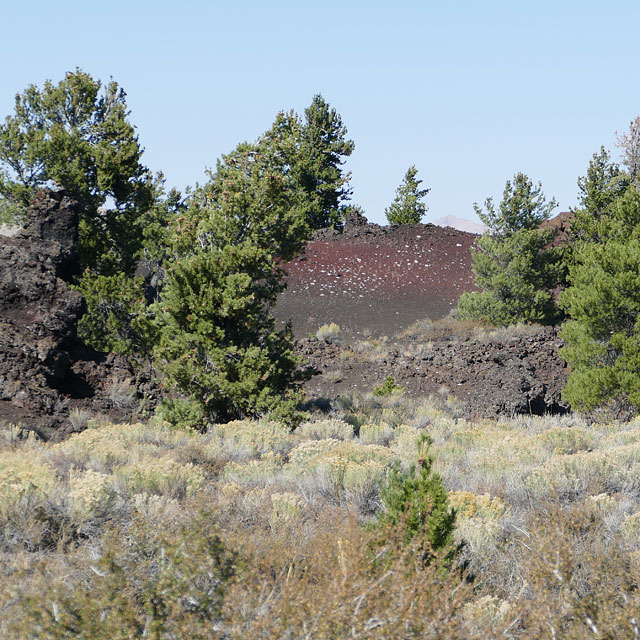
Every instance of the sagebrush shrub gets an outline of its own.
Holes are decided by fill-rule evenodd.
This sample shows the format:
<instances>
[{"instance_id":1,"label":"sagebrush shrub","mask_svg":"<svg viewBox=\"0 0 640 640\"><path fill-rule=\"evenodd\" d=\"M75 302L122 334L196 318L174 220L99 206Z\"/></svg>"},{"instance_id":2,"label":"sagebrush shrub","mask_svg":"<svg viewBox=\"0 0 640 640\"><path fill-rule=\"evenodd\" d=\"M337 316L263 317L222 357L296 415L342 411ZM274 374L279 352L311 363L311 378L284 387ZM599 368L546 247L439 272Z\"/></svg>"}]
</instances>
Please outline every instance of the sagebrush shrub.
<instances>
[{"instance_id":1,"label":"sagebrush shrub","mask_svg":"<svg viewBox=\"0 0 640 640\"><path fill-rule=\"evenodd\" d=\"M331 438L343 440L353 439L354 435L354 429L352 425L337 419L322 419L324 420L307 421L303 423L297 428L296 433L305 438L321 440Z\"/></svg>"},{"instance_id":2,"label":"sagebrush shrub","mask_svg":"<svg viewBox=\"0 0 640 640\"><path fill-rule=\"evenodd\" d=\"M343 336L342 331L339 325L333 322L329 324L325 324L319 327L316 333L316 338L319 340L324 340L328 342L338 342L342 340Z\"/></svg>"},{"instance_id":3,"label":"sagebrush shrub","mask_svg":"<svg viewBox=\"0 0 640 640\"><path fill-rule=\"evenodd\" d=\"M42 584L42 598L18 592L7 622L13 638L47 640L60 640L64 638L84 638L88 640L102 640L106 638L200 638L211 637L212 624L220 619L227 585L236 573L237 555L227 549L211 520L211 514L199 514L178 525L165 520L160 528L154 521L140 519L126 532L116 529L106 537L100 555L83 583L67 586L63 582Z\"/></svg>"}]
</instances>

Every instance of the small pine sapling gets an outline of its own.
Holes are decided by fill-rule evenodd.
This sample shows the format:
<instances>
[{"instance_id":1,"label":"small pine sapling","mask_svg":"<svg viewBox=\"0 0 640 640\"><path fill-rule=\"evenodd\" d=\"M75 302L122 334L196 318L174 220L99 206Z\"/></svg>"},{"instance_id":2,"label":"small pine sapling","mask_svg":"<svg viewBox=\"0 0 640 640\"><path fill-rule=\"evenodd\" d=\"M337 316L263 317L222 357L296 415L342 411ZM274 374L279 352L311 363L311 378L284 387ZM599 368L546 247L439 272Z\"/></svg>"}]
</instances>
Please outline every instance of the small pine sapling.
<instances>
[{"instance_id":1,"label":"small pine sapling","mask_svg":"<svg viewBox=\"0 0 640 640\"><path fill-rule=\"evenodd\" d=\"M401 386L396 384L394 379L392 375L388 375L386 378L384 383L373 390L373 394L379 397L388 396L394 394L400 394L404 392L404 388Z\"/></svg>"},{"instance_id":2,"label":"small pine sapling","mask_svg":"<svg viewBox=\"0 0 640 640\"><path fill-rule=\"evenodd\" d=\"M419 224L427 211L427 206L421 200L429 193L430 189L419 189L422 180L416 178L418 172L415 166L411 166L407 171L400 186L396 189L396 197L389 207L385 210L385 214L390 224Z\"/></svg>"},{"instance_id":3,"label":"small pine sapling","mask_svg":"<svg viewBox=\"0 0 640 640\"><path fill-rule=\"evenodd\" d=\"M457 319L488 322L502 327L520 323L554 324L561 315L553 295L553 290L564 278L562 251L550 245L554 232L540 228L541 223L548 219L556 205L554 198L547 202L540 183L536 186L525 174L517 173L512 181L506 182L502 200L497 208L491 197L486 200L484 210L476 204L475 212L489 229L477 240L477 248L472 251L472 267L475 284L481 290L461 294L455 313Z\"/></svg>"},{"instance_id":4,"label":"small pine sapling","mask_svg":"<svg viewBox=\"0 0 640 640\"><path fill-rule=\"evenodd\" d=\"M381 498L384 508L378 519L378 526L402 527L403 531L402 539L405 546L413 541L421 551L426 564L438 552L453 549L453 536L456 514L449 502L448 495L439 475L432 471L433 460L428 451L432 441L428 435L424 434L418 438L418 463L404 472L398 465L390 471L386 483L381 489Z\"/></svg>"}]
</instances>

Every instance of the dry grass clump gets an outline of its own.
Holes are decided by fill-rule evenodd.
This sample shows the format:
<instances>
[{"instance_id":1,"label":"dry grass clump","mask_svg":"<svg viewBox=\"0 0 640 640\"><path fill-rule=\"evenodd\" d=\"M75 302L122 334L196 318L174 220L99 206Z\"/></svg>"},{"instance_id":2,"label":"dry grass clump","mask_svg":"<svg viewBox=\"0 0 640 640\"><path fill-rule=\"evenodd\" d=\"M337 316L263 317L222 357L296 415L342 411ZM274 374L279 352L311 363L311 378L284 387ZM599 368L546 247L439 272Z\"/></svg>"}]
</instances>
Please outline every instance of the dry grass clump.
<instances>
[{"instance_id":1,"label":"dry grass clump","mask_svg":"<svg viewBox=\"0 0 640 640\"><path fill-rule=\"evenodd\" d=\"M499 497L492 497L488 494L478 495L465 491L449 492L449 499L457 514L458 521L479 517L488 520L493 520L498 519L504 515L507 510L505 503Z\"/></svg>"},{"instance_id":2,"label":"dry grass clump","mask_svg":"<svg viewBox=\"0 0 640 640\"><path fill-rule=\"evenodd\" d=\"M387 448L376 445L367 445L352 441L341 441L333 439L303 442L290 452L289 462L284 469L287 475L301 487L306 487L306 496L318 491L326 499L337 504L348 504L354 506L360 513L367 514L373 513L379 509L379 485L385 478L395 459L394 453Z\"/></svg>"},{"instance_id":3,"label":"dry grass clump","mask_svg":"<svg viewBox=\"0 0 640 640\"><path fill-rule=\"evenodd\" d=\"M326 639L349 638L461 638L463 604L470 589L461 582L458 574L445 572L437 562L425 567L413 546L404 546L392 530L386 535L387 546L377 553L391 552L387 562L376 561L381 556L372 552L372 535L350 516L328 508L321 516L314 531L304 538L291 533L266 545L259 531L243 537L243 552L253 559L242 579L230 587L226 613L228 622L224 629L230 638L310 638Z\"/></svg>"},{"instance_id":4,"label":"dry grass clump","mask_svg":"<svg viewBox=\"0 0 640 640\"><path fill-rule=\"evenodd\" d=\"M579 427L565 428L557 427L546 430L540 434L540 438L543 442L545 447L548 447L555 454L564 455L568 455L592 450L596 444L594 436L588 429Z\"/></svg>"},{"instance_id":5,"label":"dry grass clump","mask_svg":"<svg viewBox=\"0 0 640 640\"><path fill-rule=\"evenodd\" d=\"M356 341L350 346L351 350L354 354L354 359L366 362L379 362L387 358L391 347L387 336L382 336L375 338L368 338Z\"/></svg>"},{"instance_id":6,"label":"dry grass clump","mask_svg":"<svg viewBox=\"0 0 640 640\"><path fill-rule=\"evenodd\" d=\"M75 408L70 411L69 416L69 421L75 431L79 431L87 428L92 417L91 412L85 409L79 408Z\"/></svg>"},{"instance_id":7,"label":"dry grass clump","mask_svg":"<svg viewBox=\"0 0 640 640\"><path fill-rule=\"evenodd\" d=\"M68 478L69 488L68 496L73 510L77 512L82 519L86 519L107 514L115 501L117 493L113 484L113 480L111 476L90 470L80 471L73 469L70 473Z\"/></svg>"},{"instance_id":8,"label":"dry grass clump","mask_svg":"<svg viewBox=\"0 0 640 640\"><path fill-rule=\"evenodd\" d=\"M266 454L259 459L244 461L233 461L226 465L223 475L225 481L248 489L278 487L286 491L294 490L302 494L307 502L330 502L334 504L350 504L362 513L370 513L379 507L379 484L385 477L395 458L394 453L389 448L373 444L364 444L355 440L340 440L336 438L327 438L319 440L305 440L289 451L287 458L276 454Z\"/></svg>"},{"instance_id":9,"label":"dry grass clump","mask_svg":"<svg viewBox=\"0 0 640 640\"><path fill-rule=\"evenodd\" d=\"M31 570L31 577L20 584L5 584L2 590L5 612L0 629L6 638L36 639L87 638L197 638L212 637L212 623L220 619L226 583L234 576L236 559L234 554L226 549L211 522L205 515L186 514L180 524L163 518L160 523L144 519L136 519L126 531L116 528L107 533L95 558L84 558L76 553L65 568L83 579L70 581L60 574L50 575L48 562L37 562Z\"/></svg>"},{"instance_id":10,"label":"dry grass clump","mask_svg":"<svg viewBox=\"0 0 640 640\"><path fill-rule=\"evenodd\" d=\"M289 465L303 472L331 461L338 460L360 464L374 462L383 465L390 463L394 457L392 452L386 447L363 444L353 441L344 441L333 438L319 440L309 440L298 445L289 453Z\"/></svg>"},{"instance_id":11,"label":"dry grass clump","mask_svg":"<svg viewBox=\"0 0 640 640\"><path fill-rule=\"evenodd\" d=\"M121 410L132 411L139 404L136 393L136 388L130 379L124 379L120 380L114 380L109 386L107 390L107 394L113 406Z\"/></svg>"},{"instance_id":12,"label":"dry grass clump","mask_svg":"<svg viewBox=\"0 0 640 640\"><path fill-rule=\"evenodd\" d=\"M202 470L190 463L180 464L170 457L165 456L160 458L146 456L139 460L117 467L114 471L114 475L126 488L131 494L144 493L179 497L197 495L205 481L205 476Z\"/></svg>"},{"instance_id":13,"label":"dry grass clump","mask_svg":"<svg viewBox=\"0 0 640 640\"><path fill-rule=\"evenodd\" d=\"M421 427L425 427L430 424L432 418L442 413L433 407L409 398L400 393L392 393L388 395L376 395L372 393L365 394L349 394L336 398L335 403L336 412L347 422L353 425L358 430L362 425L384 423L393 429L398 426L409 424Z\"/></svg>"},{"instance_id":14,"label":"dry grass clump","mask_svg":"<svg viewBox=\"0 0 640 640\"><path fill-rule=\"evenodd\" d=\"M378 423L367 423L360 426L358 430L358 439L364 444L376 444L384 446L388 445L393 438L394 430L391 426L383 422Z\"/></svg>"},{"instance_id":15,"label":"dry grass clump","mask_svg":"<svg viewBox=\"0 0 640 640\"><path fill-rule=\"evenodd\" d=\"M388 560L380 563L371 549L372 535L348 514L335 509L322 513L315 530L302 537L294 529L280 528L276 538L267 528L253 527L229 540L216 511L185 513L180 523L164 517L157 523L142 517L136 518L126 532L114 527L105 537L101 549L91 557L74 555L63 568L67 575L49 573L53 563L41 562L32 567L30 579L20 570L22 582L0 586L1 599L6 603L0 629L6 638L36 639L85 638L224 638L231 639L262 638L459 638L469 620L468 612L462 614L471 590L456 573L444 571L437 561L425 567L412 545L404 546L392 530L386 535Z\"/></svg>"},{"instance_id":16,"label":"dry grass clump","mask_svg":"<svg viewBox=\"0 0 640 640\"><path fill-rule=\"evenodd\" d=\"M340 441L331 439L302 443L292 450L286 470L299 479L311 473L317 478L323 477L331 486L333 496L339 500L344 498L348 501L362 502L377 494L377 486L385 477L394 460L394 455L388 448L377 445L369 445L351 441Z\"/></svg>"},{"instance_id":17,"label":"dry grass clump","mask_svg":"<svg viewBox=\"0 0 640 640\"><path fill-rule=\"evenodd\" d=\"M411 325L399 334L397 338L426 343L433 341L450 341L454 342L477 338L486 334L487 330L494 328L481 323L469 321L460 321L451 317L448 317L437 320L425 319L418 321Z\"/></svg>"},{"instance_id":18,"label":"dry grass clump","mask_svg":"<svg viewBox=\"0 0 640 640\"><path fill-rule=\"evenodd\" d=\"M295 441L291 436L291 432L289 428L277 422L266 420L239 420L224 424L214 425L205 438L207 449L215 454L223 450L230 456L236 459L256 458L267 453L285 454L292 446Z\"/></svg>"},{"instance_id":19,"label":"dry grass clump","mask_svg":"<svg viewBox=\"0 0 640 640\"><path fill-rule=\"evenodd\" d=\"M546 415L542 416L521 414L508 418L501 416L497 421L501 423L505 423L508 427L531 434L540 433L552 429L561 429L563 430L576 427L586 430L590 430L592 422L587 422L582 414L572 413L566 413L559 415Z\"/></svg>"},{"instance_id":20,"label":"dry grass clump","mask_svg":"<svg viewBox=\"0 0 640 640\"><path fill-rule=\"evenodd\" d=\"M486 328L486 330L478 335L478 340L485 341L508 342L516 339L529 337L540 333L542 326L533 324L524 324L520 324L503 327Z\"/></svg>"},{"instance_id":21,"label":"dry grass clump","mask_svg":"<svg viewBox=\"0 0 640 640\"><path fill-rule=\"evenodd\" d=\"M521 550L516 555L522 583L522 597L516 601L514 611L526 633L525 637L590 638L634 638L639 634L637 615L640 605L640 598L637 587L640 574L619 536L612 533L601 513L590 501L565 508L552 504L543 510L530 513L518 539Z\"/></svg>"},{"instance_id":22,"label":"dry grass clump","mask_svg":"<svg viewBox=\"0 0 640 640\"><path fill-rule=\"evenodd\" d=\"M138 493L180 498L198 493L204 485L207 472L191 463L177 460L182 449L188 447L191 436L171 430L158 424L109 425L72 435L66 442L49 445L28 439L24 441L4 439L5 448L0 450L0 547L9 550L47 550L77 544L78 540L99 535L109 521L125 518L135 509L133 496Z\"/></svg>"},{"instance_id":23,"label":"dry grass clump","mask_svg":"<svg viewBox=\"0 0 640 640\"><path fill-rule=\"evenodd\" d=\"M533 502L546 500L556 497L564 501L575 501L598 493L634 492L638 484L637 465L640 459L634 443L640 434L638 423L624 425L593 425L587 427L577 419L572 426L562 426L569 422L566 418L530 417L509 422L451 420L442 414L430 424L429 431L435 441L433 450L436 467L450 489L470 491L477 494L488 493L506 498L517 507L525 509Z\"/></svg>"},{"instance_id":24,"label":"dry grass clump","mask_svg":"<svg viewBox=\"0 0 640 640\"><path fill-rule=\"evenodd\" d=\"M497 342L508 342L516 339L529 337L538 334L541 330L541 326L533 324L520 324L507 327L496 327L483 323L472 321L459 321L452 317L448 317L438 320L425 319L417 321L398 335L399 339L409 340L413 343L426 344L445 341L457 343L472 340L484 342L492 341Z\"/></svg>"},{"instance_id":25,"label":"dry grass clump","mask_svg":"<svg viewBox=\"0 0 640 640\"><path fill-rule=\"evenodd\" d=\"M305 504L304 500L298 494L291 491L284 491L286 492L272 493L270 496L272 511L272 525L275 529L282 524L287 525L296 522L300 516Z\"/></svg>"},{"instance_id":26,"label":"dry grass clump","mask_svg":"<svg viewBox=\"0 0 640 640\"><path fill-rule=\"evenodd\" d=\"M323 376L326 381L332 384L337 384L341 382L344 378L344 372L338 368L334 370L328 371L323 373Z\"/></svg>"},{"instance_id":27,"label":"dry grass clump","mask_svg":"<svg viewBox=\"0 0 640 640\"><path fill-rule=\"evenodd\" d=\"M334 342L341 342L343 339L343 334L341 329L339 325L333 322L329 324L325 324L319 327L315 335L318 340L324 340L329 343Z\"/></svg>"},{"instance_id":28,"label":"dry grass clump","mask_svg":"<svg viewBox=\"0 0 640 640\"><path fill-rule=\"evenodd\" d=\"M133 495L131 499L131 511L138 513L152 521L158 522L166 518L177 520L183 512L182 503L177 499L165 495L149 494L144 492Z\"/></svg>"},{"instance_id":29,"label":"dry grass clump","mask_svg":"<svg viewBox=\"0 0 640 640\"><path fill-rule=\"evenodd\" d=\"M20 502L26 499L30 501L45 501L59 483L54 469L48 465L45 456L40 452L31 450L23 451L8 451L0 451L0 511L4 512L13 508Z\"/></svg>"},{"instance_id":30,"label":"dry grass clump","mask_svg":"<svg viewBox=\"0 0 640 640\"><path fill-rule=\"evenodd\" d=\"M271 454L267 454L260 459L251 460L247 462L242 462L232 461L225 466L223 473L223 477L225 481L238 483L247 486L264 486L267 484L272 484L282 469L284 460L279 456Z\"/></svg>"},{"instance_id":31,"label":"dry grass clump","mask_svg":"<svg viewBox=\"0 0 640 640\"><path fill-rule=\"evenodd\" d=\"M65 457L74 464L107 473L115 466L123 464L130 460L150 456L162 456L168 451L187 445L192 435L187 433L169 429L158 422L151 421L146 423L119 425L108 424L103 426L90 428L80 433L73 435L65 441L52 446L49 450L52 456Z\"/></svg>"}]
</instances>

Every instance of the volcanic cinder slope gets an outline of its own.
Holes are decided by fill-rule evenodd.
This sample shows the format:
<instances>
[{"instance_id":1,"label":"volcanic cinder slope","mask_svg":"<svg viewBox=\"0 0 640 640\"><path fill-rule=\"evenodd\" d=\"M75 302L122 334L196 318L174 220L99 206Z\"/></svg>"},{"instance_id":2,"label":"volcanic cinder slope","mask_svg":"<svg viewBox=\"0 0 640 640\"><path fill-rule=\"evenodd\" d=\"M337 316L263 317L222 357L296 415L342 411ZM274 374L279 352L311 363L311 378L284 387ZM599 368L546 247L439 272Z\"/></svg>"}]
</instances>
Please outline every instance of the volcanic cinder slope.
<instances>
[{"instance_id":1,"label":"volcanic cinder slope","mask_svg":"<svg viewBox=\"0 0 640 640\"><path fill-rule=\"evenodd\" d=\"M370 391L390 374L414 399L444 394L455 396L456 410L469 417L491 417L524 413L556 413L567 410L559 395L568 371L557 351L562 343L554 329L541 327L477 335L457 335L454 328L440 336L438 327L429 328L430 322L420 322L426 329L404 331L418 321L437 320L447 315L456 304L461 292L474 290L471 266L471 248L478 236L448 227L429 225L380 226L362 224L347 226L343 233L325 230L316 234L303 257L286 265L288 289L281 295L275 313L282 320L291 320L302 354L320 374L306 385L309 396L329 398L356 391ZM305 338L332 321L341 326L343 339L334 342ZM359 337L389 337L380 343L380 354Z\"/></svg>"},{"instance_id":2,"label":"volcanic cinder slope","mask_svg":"<svg viewBox=\"0 0 640 640\"><path fill-rule=\"evenodd\" d=\"M429 224L423 224L382 227L374 224L348 225L342 233L331 231L320 231L308 245L304 256L285 265L287 276L287 289L280 297L274 313L281 321L291 320L295 334L300 337L313 333L323 324L336 322L348 336L369 335L394 335L421 318L437 319L447 315L462 292L474 290L470 249L477 236L448 227L444 228Z\"/></svg>"}]
</instances>

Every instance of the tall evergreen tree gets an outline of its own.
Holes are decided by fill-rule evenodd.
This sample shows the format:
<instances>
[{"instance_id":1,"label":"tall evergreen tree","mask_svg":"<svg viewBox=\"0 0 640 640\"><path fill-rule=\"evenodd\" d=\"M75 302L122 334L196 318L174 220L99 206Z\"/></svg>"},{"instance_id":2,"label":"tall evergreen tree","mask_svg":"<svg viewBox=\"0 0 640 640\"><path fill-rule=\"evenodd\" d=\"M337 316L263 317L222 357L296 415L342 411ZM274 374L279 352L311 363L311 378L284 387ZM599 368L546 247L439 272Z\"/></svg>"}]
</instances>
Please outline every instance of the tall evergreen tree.
<instances>
[{"instance_id":1,"label":"tall evergreen tree","mask_svg":"<svg viewBox=\"0 0 640 640\"><path fill-rule=\"evenodd\" d=\"M0 192L6 199L27 206L37 189L52 184L63 188L82 206L79 246L83 267L102 274L122 271L132 272L143 243L143 232L148 215L155 205L159 182L141 162L142 150L133 126L129 121L124 91L113 80L103 87L101 82L80 70L67 73L58 86L47 81L41 90L33 84L15 98L15 111L0 127Z\"/></svg>"},{"instance_id":2,"label":"tall evergreen tree","mask_svg":"<svg viewBox=\"0 0 640 640\"><path fill-rule=\"evenodd\" d=\"M138 313L132 308L144 299L142 281L133 277L135 267L145 248L154 244L168 214L167 207L160 204L162 193L162 176L154 176L141 162L143 151L129 118L124 92L113 80L104 85L79 69L69 73L56 85L47 80L42 89L32 85L15 98L15 111L0 127L0 214L24 210L37 190L45 186L55 185L63 189L81 205L78 249L83 273L77 284L87 300L88 310L80 325L82 336L98 349L136 350L129 321Z\"/></svg>"},{"instance_id":3,"label":"tall evergreen tree","mask_svg":"<svg viewBox=\"0 0 640 640\"><path fill-rule=\"evenodd\" d=\"M568 276L569 287L561 294L561 302L569 317L563 326L561 335L566 343L560 354L571 364L571 371L562 396L576 409L592 409L624 393L635 408L640 410L640 270L640 193L632 186L610 206L609 211L591 221L589 237L576 239Z\"/></svg>"},{"instance_id":4,"label":"tall evergreen tree","mask_svg":"<svg viewBox=\"0 0 640 640\"><path fill-rule=\"evenodd\" d=\"M609 214L614 203L624 192L630 184L629 174L620 169L619 165L611 160L610 153L602 146L600 151L594 154L589 164L586 175L578 179L579 196L578 197L579 207L575 212L575 216L571 226L574 239L598 241L596 233L597 223L604 215Z\"/></svg>"},{"instance_id":5,"label":"tall evergreen tree","mask_svg":"<svg viewBox=\"0 0 640 640\"><path fill-rule=\"evenodd\" d=\"M573 238L568 269L568 288L561 294L560 301L568 316L561 333L566 343L561 352L572 367L562 396L576 409L592 409L624 393L634 406L640 409L640 382L636 374L640 353L639 323L640 299L637 294L639 284L637 275L640 264L640 240L637 230L640 219L640 197L632 179L635 129L632 122L631 133L622 140L629 144L628 157L624 158L630 172L622 171L603 147L591 160L585 177L579 179L580 204L571 227Z\"/></svg>"},{"instance_id":6,"label":"tall evergreen tree","mask_svg":"<svg viewBox=\"0 0 640 640\"><path fill-rule=\"evenodd\" d=\"M354 150L355 146L354 141L346 139L347 130L339 114L318 94L313 99L309 107L305 109L300 161L296 173L302 187L316 202L319 213L309 221L312 229L341 225L342 219L340 211L341 204L349 199L352 190L349 184L350 173L344 173L341 167Z\"/></svg>"},{"instance_id":7,"label":"tall evergreen tree","mask_svg":"<svg viewBox=\"0 0 640 640\"><path fill-rule=\"evenodd\" d=\"M303 377L294 350L290 328L278 330L270 310L284 286L281 263L291 259L304 245L309 235L308 218L309 205L305 194L284 166L282 156L270 144L245 144L220 160L210 182L195 193L186 211L177 217L170 231L171 257L166 264L167 277L158 308L160 340L155 352L156 360L176 398L165 404L164 415L174 423L202 427L208 422L218 422L270 413L291 421L294 410L301 397L299 387Z\"/></svg>"},{"instance_id":8,"label":"tall evergreen tree","mask_svg":"<svg viewBox=\"0 0 640 640\"><path fill-rule=\"evenodd\" d=\"M540 223L548 219L556 204L554 199L547 202L539 183L536 187L526 175L518 172L512 181L506 181L502 202L496 208L491 197L486 200L484 210L476 204L473 208L489 230L477 241L477 249L472 252L472 266L475 283L482 291L465 293L460 297L456 311L457 318L464 319L485 320L493 324L506 326L520 322L550 324L558 320L558 309L554 301L552 290L560 279L563 268L560 250L548 247L553 235L550 231L539 228Z\"/></svg>"},{"instance_id":9,"label":"tall evergreen tree","mask_svg":"<svg viewBox=\"0 0 640 640\"><path fill-rule=\"evenodd\" d=\"M316 95L311 104L305 111L304 120L292 111L279 113L272 127L261 137L260 144L270 144L279 154L283 168L305 192L309 203L308 214L308 223L313 230L333 226L339 226L342 222L341 210L344 202L348 200L352 192L349 184L350 174L343 172L342 167L346 157L350 156L355 147L353 141L346 139L347 131L340 116L335 109L331 108L321 95Z\"/></svg>"},{"instance_id":10,"label":"tall evergreen tree","mask_svg":"<svg viewBox=\"0 0 640 640\"><path fill-rule=\"evenodd\" d=\"M400 186L396 189L396 197L389 207L385 211L386 218L390 224L419 224L426 213L428 207L421 200L429 193L430 189L419 189L422 180L416 178L418 172L414 164L407 171Z\"/></svg>"},{"instance_id":11,"label":"tall evergreen tree","mask_svg":"<svg viewBox=\"0 0 640 640\"><path fill-rule=\"evenodd\" d=\"M540 183L536 185L524 174L520 172L514 176L513 181L507 180L501 201L497 209L491 197L486 199L484 210L475 202L474 209L476 213L487 227L491 236L498 239L507 237L519 231L537 229L541 223L550 218L552 211L558 206L554 198L547 202Z\"/></svg>"}]
</instances>

